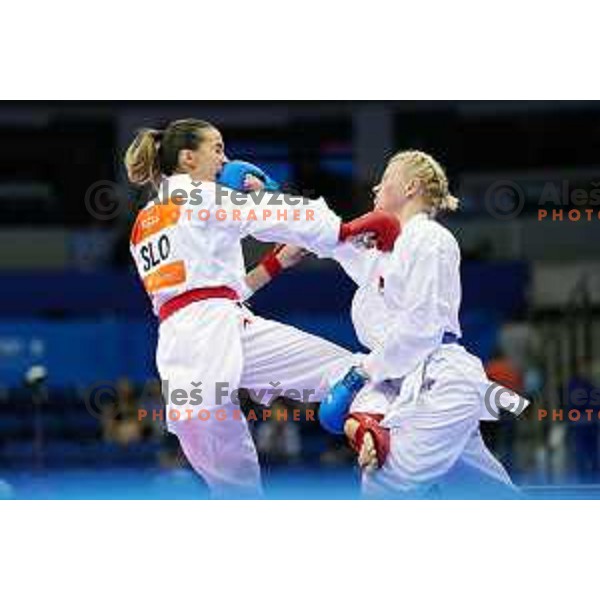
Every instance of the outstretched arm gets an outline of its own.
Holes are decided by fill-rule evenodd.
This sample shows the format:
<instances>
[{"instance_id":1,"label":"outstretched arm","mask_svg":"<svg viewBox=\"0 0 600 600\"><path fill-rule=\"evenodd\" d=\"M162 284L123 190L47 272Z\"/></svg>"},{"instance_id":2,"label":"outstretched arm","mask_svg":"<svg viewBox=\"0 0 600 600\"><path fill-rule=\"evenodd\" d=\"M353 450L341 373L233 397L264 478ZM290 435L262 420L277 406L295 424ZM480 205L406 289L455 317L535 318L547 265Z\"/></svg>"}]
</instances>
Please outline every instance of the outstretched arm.
<instances>
[{"instance_id":1,"label":"outstretched arm","mask_svg":"<svg viewBox=\"0 0 600 600\"><path fill-rule=\"evenodd\" d=\"M217 195L216 204L219 208L212 217L222 226L236 228L241 236L251 235L261 241L287 243L303 247L321 256L329 256L340 243L358 236L372 234L374 243L380 251L390 251L399 232L399 222L395 217L381 211L368 213L347 223L343 223L338 215L329 209L323 198L312 200L269 190L255 174L263 172L252 165L238 164L234 161L226 164L215 189ZM229 177L232 172L236 177ZM274 208L282 205L282 209Z\"/></svg>"},{"instance_id":2,"label":"outstretched arm","mask_svg":"<svg viewBox=\"0 0 600 600\"><path fill-rule=\"evenodd\" d=\"M246 275L245 282L251 295L274 279L283 270L292 267L301 261L310 252L300 247L287 244L276 244L270 251L265 254L257 265L250 271ZM244 190L251 191L258 191L266 187L266 181L249 172L245 176L242 186Z\"/></svg>"}]
</instances>

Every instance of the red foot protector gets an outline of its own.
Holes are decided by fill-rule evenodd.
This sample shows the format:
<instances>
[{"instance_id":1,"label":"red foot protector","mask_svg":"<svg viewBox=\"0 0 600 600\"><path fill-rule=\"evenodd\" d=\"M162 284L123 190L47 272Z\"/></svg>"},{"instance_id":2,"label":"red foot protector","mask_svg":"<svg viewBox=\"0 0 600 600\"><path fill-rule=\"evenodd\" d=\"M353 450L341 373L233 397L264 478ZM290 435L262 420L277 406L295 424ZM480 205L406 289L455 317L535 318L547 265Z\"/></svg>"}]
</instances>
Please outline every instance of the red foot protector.
<instances>
[{"instance_id":1,"label":"red foot protector","mask_svg":"<svg viewBox=\"0 0 600 600\"><path fill-rule=\"evenodd\" d=\"M371 433L373 438L377 457L378 467L380 467L384 464L390 449L390 434L389 430L382 427L379 424L385 415L381 414L356 412L358 413L351 413L347 416L357 421L359 425L354 437L350 442L350 446L358 453L359 453L363 443L364 437L367 432Z\"/></svg>"}]
</instances>

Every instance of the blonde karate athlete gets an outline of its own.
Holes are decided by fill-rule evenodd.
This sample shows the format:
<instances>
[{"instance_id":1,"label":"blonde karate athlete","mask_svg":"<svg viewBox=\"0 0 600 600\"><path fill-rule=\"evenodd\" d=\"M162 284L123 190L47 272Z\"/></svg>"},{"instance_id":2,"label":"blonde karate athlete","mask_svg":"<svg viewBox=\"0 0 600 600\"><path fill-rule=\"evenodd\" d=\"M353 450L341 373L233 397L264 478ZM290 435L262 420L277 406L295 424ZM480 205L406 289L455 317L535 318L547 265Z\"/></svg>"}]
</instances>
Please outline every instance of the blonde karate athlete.
<instances>
[{"instance_id":1,"label":"blonde karate athlete","mask_svg":"<svg viewBox=\"0 0 600 600\"><path fill-rule=\"evenodd\" d=\"M339 247L332 253L359 286L352 303L353 323L360 341L372 352L333 387L327 400L320 405L320 420L324 427L335 434L345 432L363 468L362 484L365 495L396 495L414 497L425 495L435 486L448 486L452 480L454 493L484 493L484 488L502 496L514 491L509 475L485 446L479 430L480 419L496 419L500 407L519 413L528 402L507 389L498 390L494 399L486 400L491 385L478 358L466 351L460 343L459 309L461 300L460 268L460 249L453 235L434 218L439 211L456 210L459 201L449 194L447 178L442 168L431 156L419 151L399 152L390 160L380 183L376 188L375 208L397 215L403 228L391 254L383 254L374 249L362 252L349 243Z\"/></svg>"},{"instance_id":2,"label":"blonde karate athlete","mask_svg":"<svg viewBox=\"0 0 600 600\"><path fill-rule=\"evenodd\" d=\"M159 195L138 213L131 235L131 251L139 273L160 323L156 360L166 402L165 414L169 430L177 436L187 459L215 496L243 496L260 494L261 486L257 454L244 417L239 410L238 388L249 388L254 399L267 404L287 390L295 391L294 400L319 402L326 393L330 379L345 370L354 360L351 353L331 343L288 326L256 316L239 302L249 294L240 240L249 234L263 241L289 243L322 254L331 252L343 239L370 232L377 237L381 250L390 250L399 229L397 219L383 219L375 212L344 225L321 199L293 205L293 218L282 218L281 208L268 206L269 194L264 193L260 207L247 195L216 184L215 179L226 162L222 137L217 129L205 121L189 119L172 122L164 131L148 130L141 131L126 152L125 163L130 181L137 184L153 183ZM247 281L256 288L284 265L272 253Z\"/></svg>"}]
</instances>

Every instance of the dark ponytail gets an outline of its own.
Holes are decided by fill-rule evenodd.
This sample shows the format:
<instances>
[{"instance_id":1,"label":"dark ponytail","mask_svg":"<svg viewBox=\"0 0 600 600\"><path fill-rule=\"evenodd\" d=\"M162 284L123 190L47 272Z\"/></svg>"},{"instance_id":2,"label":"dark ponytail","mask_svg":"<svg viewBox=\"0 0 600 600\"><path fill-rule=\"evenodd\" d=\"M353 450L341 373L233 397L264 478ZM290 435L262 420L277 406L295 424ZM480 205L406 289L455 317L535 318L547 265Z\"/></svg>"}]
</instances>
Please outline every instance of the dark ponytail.
<instances>
[{"instance_id":1,"label":"dark ponytail","mask_svg":"<svg viewBox=\"0 0 600 600\"><path fill-rule=\"evenodd\" d=\"M140 185L150 182L157 185L162 175L170 176L178 170L179 152L186 149L197 150L204 137L206 130L214 128L209 122L191 118L171 122L165 130L144 129L139 132L127 150L124 160L129 179L132 183Z\"/></svg>"}]
</instances>

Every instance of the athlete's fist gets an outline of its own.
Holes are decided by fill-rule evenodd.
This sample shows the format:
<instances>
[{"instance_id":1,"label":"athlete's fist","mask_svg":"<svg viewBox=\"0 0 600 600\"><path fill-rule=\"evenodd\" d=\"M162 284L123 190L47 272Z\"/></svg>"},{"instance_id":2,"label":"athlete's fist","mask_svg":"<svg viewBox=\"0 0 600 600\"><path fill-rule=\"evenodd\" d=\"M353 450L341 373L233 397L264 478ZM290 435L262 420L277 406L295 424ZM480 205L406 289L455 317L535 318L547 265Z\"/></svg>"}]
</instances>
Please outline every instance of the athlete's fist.
<instances>
[{"instance_id":1,"label":"athlete's fist","mask_svg":"<svg viewBox=\"0 0 600 600\"><path fill-rule=\"evenodd\" d=\"M232 160L224 164L222 169L217 178L217 183L231 189L243 192L249 192L264 189L267 191L277 191L279 187L278 183L271 178L265 171L256 165L244 161Z\"/></svg>"},{"instance_id":2,"label":"athlete's fist","mask_svg":"<svg viewBox=\"0 0 600 600\"><path fill-rule=\"evenodd\" d=\"M243 183L243 190L245 191L252 192L261 190L265 188L266 182L252 174L249 173L245 175Z\"/></svg>"},{"instance_id":3,"label":"athlete's fist","mask_svg":"<svg viewBox=\"0 0 600 600\"><path fill-rule=\"evenodd\" d=\"M265 269L271 278L276 277L283 270L292 267L301 261L309 252L302 248L297 246L286 244L277 244L263 256L259 264Z\"/></svg>"},{"instance_id":4,"label":"athlete's fist","mask_svg":"<svg viewBox=\"0 0 600 600\"><path fill-rule=\"evenodd\" d=\"M372 211L347 223L343 223L340 228L339 237L339 241L345 241L358 236L361 237L371 235L378 250L385 252L391 251L398 236L401 229L399 220L392 214L381 210L376 211Z\"/></svg>"}]
</instances>

